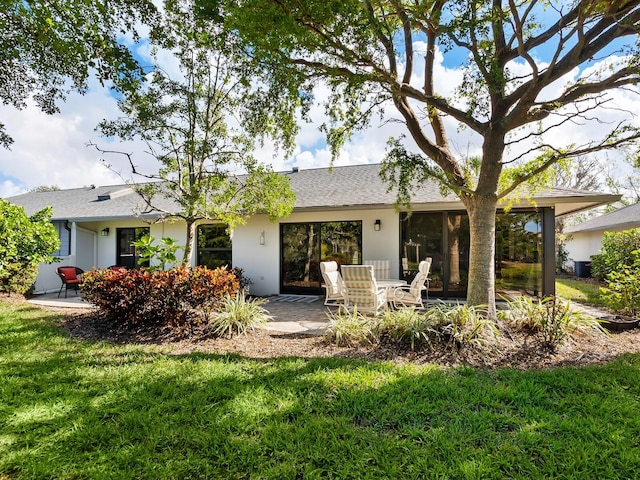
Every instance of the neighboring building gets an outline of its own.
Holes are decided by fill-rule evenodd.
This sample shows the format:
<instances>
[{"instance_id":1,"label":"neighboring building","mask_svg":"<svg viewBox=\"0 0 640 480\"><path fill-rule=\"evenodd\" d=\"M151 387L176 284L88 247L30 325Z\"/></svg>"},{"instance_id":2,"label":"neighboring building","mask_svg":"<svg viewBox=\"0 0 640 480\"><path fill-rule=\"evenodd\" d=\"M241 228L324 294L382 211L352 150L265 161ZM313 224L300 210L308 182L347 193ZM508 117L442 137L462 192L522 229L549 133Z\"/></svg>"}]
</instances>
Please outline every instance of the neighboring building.
<instances>
[{"instance_id":1,"label":"neighboring building","mask_svg":"<svg viewBox=\"0 0 640 480\"><path fill-rule=\"evenodd\" d=\"M601 250L604 231L622 231L640 227L640 202L591 219L585 222L564 229L566 234L571 236L566 245L569 259L575 262L586 262L590 261L592 255L598 254Z\"/></svg>"},{"instance_id":2,"label":"neighboring building","mask_svg":"<svg viewBox=\"0 0 640 480\"><path fill-rule=\"evenodd\" d=\"M421 258L433 257L429 296L464 297L466 293L469 253L469 232L468 219L462 203L453 195L444 197L435 183L424 183L413 191L411 214L394 209L395 192L389 192L379 176L380 164L287 171L297 198L293 214L277 223L270 222L266 215L256 215L228 236L222 224L204 222L198 226L197 246L190 264L215 266L226 264L241 267L254 283L250 292L259 295L284 294L321 294L320 261L329 258L345 263L359 263L365 260L390 260L390 277L411 279ZM53 220L62 240L59 264L43 265L36 284L36 292L57 291L60 282L54 272L58 265L75 265L85 270L119 264L135 267L138 261L132 241L147 232L159 239L168 235L183 244L185 240L185 224L174 220L162 220L158 214L136 215L142 200L126 184L45 192L33 192L9 198L10 202L23 206L29 215L49 204L53 208ZM514 204L509 213L497 212L496 249L496 283L498 294L508 291L523 291L533 294L553 294L555 286L554 217L618 200L618 196L593 192L555 188L535 196L532 202L524 201Z\"/></svg>"}]
</instances>

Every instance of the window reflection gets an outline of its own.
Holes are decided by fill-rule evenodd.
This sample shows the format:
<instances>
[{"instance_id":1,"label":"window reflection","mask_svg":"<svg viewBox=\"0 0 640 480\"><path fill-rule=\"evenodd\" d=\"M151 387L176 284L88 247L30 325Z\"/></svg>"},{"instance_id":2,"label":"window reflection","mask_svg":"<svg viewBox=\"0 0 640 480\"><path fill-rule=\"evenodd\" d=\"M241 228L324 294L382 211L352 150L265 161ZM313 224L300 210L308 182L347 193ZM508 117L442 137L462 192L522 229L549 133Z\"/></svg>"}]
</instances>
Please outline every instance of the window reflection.
<instances>
[{"instance_id":1,"label":"window reflection","mask_svg":"<svg viewBox=\"0 0 640 480\"><path fill-rule=\"evenodd\" d=\"M534 212L529 213L511 213L498 215L496 223L496 289L499 294L507 295L511 293L524 293L537 296L542 290L542 241L541 214Z\"/></svg>"},{"instance_id":2,"label":"window reflection","mask_svg":"<svg viewBox=\"0 0 640 480\"><path fill-rule=\"evenodd\" d=\"M217 224L199 225L197 229L197 265L201 266L205 266L211 269L227 265L230 269L232 265L232 242L225 225Z\"/></svg>"},{"instance_id":3,"label":"window reflection","mask_svg":"<svg viewBox=\"0 0 640 480\"><path fill-rule=\"evenodd\" d=\"M402 278L409 281L416 275L418 262L430 256L433 260L430 275L430 295L446 297L465 297L467 292L469 264L470 236L468 216L463 212L427 212L401 216L401 252ZM496 290L498 297L517 292L537 295L541 292L542 278L542 218L539 212L511 212L496 214Z\"/></svg>"},{"instance_id":4,"label":"window reflection","mask_svg":"<svg viewBox=\"0 0 640 480\"><path fill-rule=\"evenodd\" d=\"M281 293L312 293L316 294L321 292L321 275L319 265L321 261L336 261L339 265L346 264L360 263L362 256L362 221L341 221L339 222L322 222L281 224L281 249Z\"/></svg>"}]
</instances>

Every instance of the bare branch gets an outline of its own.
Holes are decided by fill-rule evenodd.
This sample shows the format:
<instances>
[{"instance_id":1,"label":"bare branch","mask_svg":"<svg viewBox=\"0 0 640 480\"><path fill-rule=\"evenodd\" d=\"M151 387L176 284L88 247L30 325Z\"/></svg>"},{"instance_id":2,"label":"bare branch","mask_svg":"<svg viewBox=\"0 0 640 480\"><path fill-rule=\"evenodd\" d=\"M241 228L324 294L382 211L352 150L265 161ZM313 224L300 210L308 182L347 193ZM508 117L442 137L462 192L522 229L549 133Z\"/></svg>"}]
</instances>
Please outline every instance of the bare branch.
<instances>
[{"instance_id":1,"label":"bare branch","mask_svg":"<svg viewBox=\"0 0 640 480\"><path fill-rule=\"evenodd\" d=\"M568 151L563 151L549 144L540 145L539 149L545 148L554 153L544 162L538 167L527 174L517 178L511 185L499 193L499 198L503 198L515 190L520 185L535 177L560 160L566 158L572 158L582 156L601 151L614 150L622 146L640 139L640 132L637 131L632 134L622 138L616 138L614 133L609 134L602 140L595 144L588 145Z\"/></svg>"}]
</instances>

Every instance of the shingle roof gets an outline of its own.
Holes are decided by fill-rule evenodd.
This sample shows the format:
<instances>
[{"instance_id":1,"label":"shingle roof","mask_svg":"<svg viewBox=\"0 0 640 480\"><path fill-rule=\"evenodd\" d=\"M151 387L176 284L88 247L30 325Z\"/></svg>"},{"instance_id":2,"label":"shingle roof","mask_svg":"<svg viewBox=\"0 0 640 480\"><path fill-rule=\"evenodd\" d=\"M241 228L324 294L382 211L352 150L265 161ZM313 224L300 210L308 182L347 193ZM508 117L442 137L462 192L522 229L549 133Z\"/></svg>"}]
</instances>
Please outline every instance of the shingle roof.
<instances>
[{"instance_id":1,"label":"shingle roof","mask_svg":"<svg viewBox=\"0 0 640 480\"><path fill-rule=\"evenodd\" d=\"M640 227L640 203L636 203L606 214L594 218L580 224L569 227L564 231L567 233L572 233L612 229L620 230Z\"/></svg>"},{"instance_id":2,"label":"shingle roof","mask_svg":"<svg viewBox=\"0 0 640 480\"><path fill-rule=\"evenodd\" d=\"M396 199L396 191L387 192L387 185L379 178L380 164L361 165L291 171L280 173L289 176L292 188L296 195L295 209L360 208L376 208L392 206ZM42 192L32 192L8 198L13 203L23 206L28 214L32 214L48 205L53 207L53 219L90 221L105 219L128 218L143 209L142 199L125 184ZM555 188L535 196L537 205L548 206L564 203L574 205L579 209L617 200L618 197L597 192ZM443 197L435 181L429 181L412 191L412 205L433 208L464 208L454 193ZM159 206L170 211L177 211L177 206L168 200L158 197Z\"/></svg>"},{"instance_id":3,"label":"shingle roof","mask_svg":"<svg viewBox=\"0 0 640 480\"><path fill-rule=\"evenodd\" d=\"M392 205L396 199L396 191L387 192L387 186L379 176L380 164L368 164L364 165L311 169L288 172L292 188L297 194L296 208L311 208L357 206L371 206ZM413 200L417 203L452 202L458 201L457 197L452 194L446 197L442 196L435 182L430 182L415 190Z\"/></svg>"},{"instance_id":4,"label":"shingle roof","mask_svg":"<svg viewBox=\"0 0 640 480\"><path fill-rule=\"evenodd\" d=\"M31 192L6 199L13 203L23 206L27 214L32 214L46 206L50 206L54 209L52 219L79 220L85 221L126 217L130 218L134 213L144 211L144 203L139 195L126 185L109 185L111 186L87 187L54 191ZM173 207L168 201L158 198L163 207Z\"/></svg>"}]
</instances>

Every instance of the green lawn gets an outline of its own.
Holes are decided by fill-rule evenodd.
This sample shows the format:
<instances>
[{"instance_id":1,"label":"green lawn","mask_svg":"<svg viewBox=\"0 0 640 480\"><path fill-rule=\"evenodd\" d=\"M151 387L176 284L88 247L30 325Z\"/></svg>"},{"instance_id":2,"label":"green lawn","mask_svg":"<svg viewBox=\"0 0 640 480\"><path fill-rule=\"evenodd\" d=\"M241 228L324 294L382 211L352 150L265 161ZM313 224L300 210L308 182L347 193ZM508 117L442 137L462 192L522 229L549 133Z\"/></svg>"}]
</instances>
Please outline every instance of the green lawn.
<instances>
[{"instance_id":1,"label":"green lawn","mask_svg":"<svg viewBox=\"0 0 640 480\"><path fill-rule=\"evenodd\" d=\"M604 306L604 302L601 297L600 285L583 281L570 279L556 279L556 295L565 299L589 305L598 306Z\"/></svg>"},{"instance_id":2,"label":"green lawn","mask_svg":"<svg viewBox=\"0 0 640 480\"><path fill-rule=\"evenodd\" d=\"M640 356L629 355L603 366L524 372L507 369L484 371L467 368L454 369L341 359L287 359L259 360L205 354L169 355L144 347L86 343L70 339L55 328L56 317L39 309L0 303L0 479L143 479L230 478L234 479L393 478L550 478L640 478Z\"/></svg>"}]
</instances>

